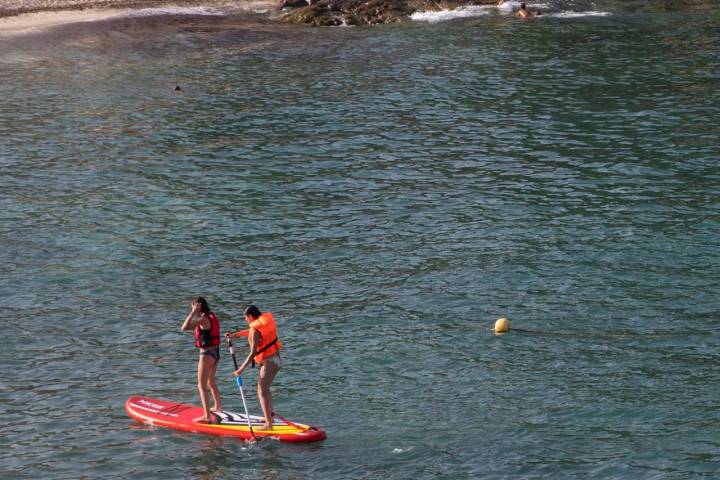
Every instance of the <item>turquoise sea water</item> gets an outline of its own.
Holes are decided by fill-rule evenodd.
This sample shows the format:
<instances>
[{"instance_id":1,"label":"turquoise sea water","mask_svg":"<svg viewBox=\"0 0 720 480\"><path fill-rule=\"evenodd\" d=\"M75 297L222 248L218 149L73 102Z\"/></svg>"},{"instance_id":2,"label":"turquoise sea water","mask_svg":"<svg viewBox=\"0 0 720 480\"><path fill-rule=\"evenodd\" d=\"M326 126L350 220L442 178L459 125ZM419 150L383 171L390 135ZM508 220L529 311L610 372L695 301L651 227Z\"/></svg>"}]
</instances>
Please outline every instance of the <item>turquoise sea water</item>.
<instances>
[{"instance_id":1,"label":"turquoise sea water","mask_svg":"<svg viewBox=\"0 0 720 480\"><path fill-rule=\"evenodd\" d=\"M6 37L0 42L0 295L5 299L0 400L0 478L176 478L351 479L602 478L653 479L717 478L720 468L718 360L720 173L720 17L709 12L640 13L600 7L611 15L557 16L526 23L497 12L454 21L361 28L311 29L277 25L260 15L129 18ZM178 329L193 295L205 294L226 328L242 326L242 306L251 302L277 314L285 364L273 388L277 411L291 419L318 424L329 433L325 443L301 446L266 442L256 444L142 427L125 416L124 400L135 393L197 404L194 347ZM242 411L226 353L218 376L227 409ZM495 337L490 330L499 316L509 317L515 332ZM251 411L257 412L254 371L247 375Z\"/></svg>"}]
</instances>

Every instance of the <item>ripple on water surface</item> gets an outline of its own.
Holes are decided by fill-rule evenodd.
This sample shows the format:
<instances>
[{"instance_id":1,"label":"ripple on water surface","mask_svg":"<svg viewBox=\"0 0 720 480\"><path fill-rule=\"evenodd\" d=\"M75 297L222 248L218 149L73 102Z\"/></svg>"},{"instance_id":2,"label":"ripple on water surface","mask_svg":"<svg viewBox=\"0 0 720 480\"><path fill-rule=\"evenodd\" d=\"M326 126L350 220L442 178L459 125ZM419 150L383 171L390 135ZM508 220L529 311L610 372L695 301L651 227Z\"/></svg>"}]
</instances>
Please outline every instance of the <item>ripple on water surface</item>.
<instances>
[{"instance_id":1,"label":"ripple on water surface","mask_svg":"<svg viewBox=\"0 0 720 480\"><path fill-rule=\"evenodd\" d=\"M718 450L711 433L718 382L716 377L718 204L717 79L716 32L704 16L623 14L579 20L552 18L530 25L495 11L475 18L368 29L302 29L273 25L249 15L177 19L138 18L76 27L3 44L0 92L3 96L0 255L5 266L0 291L22 315L22 322L8 322L8 343L2 354L3 466L12 477L275 478L423 478L552 477L655 478L712 475ZM286 349L274 392L277 409L290 418L320 424L330 435L321 445L247 444L135 426L122 411L126 397L138 393L197 403L191 339L177 332L191 295L206 294L226 329L242 326L241 308L250 301L276 312ZM226 355L218 375L227 408L241 410ZM500 315L509 316L516 331L496 337L488 330ZM258 410L249 373L251 410Z\"/></svg>"}]
</instances>

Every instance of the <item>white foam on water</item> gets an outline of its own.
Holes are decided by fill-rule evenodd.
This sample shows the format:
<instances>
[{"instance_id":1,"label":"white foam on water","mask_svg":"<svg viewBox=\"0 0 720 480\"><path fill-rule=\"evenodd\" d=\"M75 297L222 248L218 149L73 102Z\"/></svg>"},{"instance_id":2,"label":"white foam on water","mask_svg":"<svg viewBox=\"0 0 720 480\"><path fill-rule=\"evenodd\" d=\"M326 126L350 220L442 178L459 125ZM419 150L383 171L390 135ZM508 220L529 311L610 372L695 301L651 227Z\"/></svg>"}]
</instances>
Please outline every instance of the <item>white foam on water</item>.
<instances>
[{"instance_id":1,"label":"white foam on water","mask_svg":"<svg viewBox=\"0 0 720 480\"><path fill-rule=\"evenodd\" d=\"M500 10L506 12L511 12L519 9L522 2L513 0L509 0L498 4L497 7ZM547 8L550 6L545 3L529 3L525 2L527 7L530 9Z\"/></svg>"},{"instance_id":2,"label":"white foam on water","mask_svg":"<svg viewBox=\"0 0 720 480\"><path fill-rule=\"evenodd\" d=\"M148 8L136 10L128 10L122 15L119 17L137 17L160 16L170 15L173 16L182 16L186 15L199 16L222 16L226 15L222 11L209 7L198 6L196 7L162 7Z\"/></svg>"},{"instance_id":3,"label":"white foam on water","mask_svg":"<svg viewBox=\"0 0 720 480\"><path fill-rule=\"evenodd\" d=\"M497 6L498 9L504 11L511 11L516 9L519 8L521 2L517 1L504 1L506 2L499 3Z\"/></svg>"},{"instance_id":4,"label":"white foam on water","mask_svg":"<svg viewBox=\"0 0 720 480\"><path fill-rule=\"evenodd\" d=\"M410 447L402 448L397 447L392 450L393 455L394 454L398 454L407 452L413 450L414 447Z\"/></svg>"},{"instance_id":5,"label":"white foam on water","mask_svg":"<svg viewBox=\"0 0 720 480\"><path fill-rule=\"evenodd\" d=\"M566 12L553 13L545 15L548 16L562 18L569 18L592 17L596 17L607 16L611 15L611 12L597 11L576 12L570 11L564 11Z\"/></svg>"},{"instance_id":6,"label":"white foam on water","mask_svg":"<svg viewBox=\"0 0 720 480\"><path fill-rule=\"evenodd\" d=\"M264 14L273 12L277 5L277 0L244 0L241 2L235 2L231 5L226 2L223 5L223 9L225 9L229 12L240 11L249 11L258 14Z\"/></svg>"},{"instance_id":7,"label":"white foam on water","mask_svg":"<svg viewBox=\"0 0 720 480\"><path fill-rule=\"evenodd\" d=\"M442 22L456 19L478 17L488 15L490 10L495 7L483 6L470 6L466 7L462 7L452 10L433 11L423 12L416 12L410 16L411 20L432 23Z\"/></svg>"}]
</instances>

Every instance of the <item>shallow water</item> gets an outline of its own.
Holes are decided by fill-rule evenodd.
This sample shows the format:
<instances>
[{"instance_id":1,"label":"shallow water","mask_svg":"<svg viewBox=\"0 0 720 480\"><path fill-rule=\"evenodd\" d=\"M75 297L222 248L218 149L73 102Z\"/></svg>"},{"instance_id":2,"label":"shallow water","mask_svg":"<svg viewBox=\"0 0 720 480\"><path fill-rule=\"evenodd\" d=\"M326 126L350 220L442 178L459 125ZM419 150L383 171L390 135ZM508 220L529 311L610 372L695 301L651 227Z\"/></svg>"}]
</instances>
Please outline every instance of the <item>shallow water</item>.
<instances>
[{"instance_id":1,"label":"shallow water","mask_svg":"<svg viewBox=\"0 0 720 480\"><path fill-rule=\"evenodd\" d=\"M311 29L276 25L261 15L132 17L5 37L0 44L0 114L1 295L6 298L6 345L2 350L0 472L8 478L692 478L713 477L718 469L718 330L719 136L718 17L697 13L636 13L597 7L611 15L519 21L496 11L455 21L366 28ZM286 350L274 390L277 410L289 418L321 425L330 435L322 444L303 446L268 443L253 445L138 426L126 417L122 404L133 393L197 403L194 381L196 358L189 336L177 332L191 296L205 294L226 328L242 326L241 308L250 301L276 313ZM242 410L225 354L218 376L227 409ZM495 337L490 328L498 316L509 316L515 331ZM257 412L253 371L248 377L251 411Z\"/></svg>"}]
</instances>

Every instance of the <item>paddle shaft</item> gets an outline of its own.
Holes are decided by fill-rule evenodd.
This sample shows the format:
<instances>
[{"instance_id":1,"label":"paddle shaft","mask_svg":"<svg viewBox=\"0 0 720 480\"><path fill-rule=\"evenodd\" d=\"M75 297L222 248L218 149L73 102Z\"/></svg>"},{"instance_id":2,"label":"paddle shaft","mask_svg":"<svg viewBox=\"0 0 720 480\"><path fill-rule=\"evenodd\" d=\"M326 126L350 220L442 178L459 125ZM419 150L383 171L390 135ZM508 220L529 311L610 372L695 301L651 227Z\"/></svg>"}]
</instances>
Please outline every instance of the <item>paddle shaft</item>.
<instances>
[{"instance_id":1,"label":"paddle shaft","mask_svg":"<svg viewBox=\"0 0 720 480\"><path fill-rule=\"evenodd\" d=\"M240 392L243 405L246 416L246 419L253 439L258 440L254 433L249 414L244 393L242 378L240 376L236 376L236 382ZM239 369L232 342L229 336L226 338L228 346L233 362L235 370Z\"/></svg>"}]
</instances>

